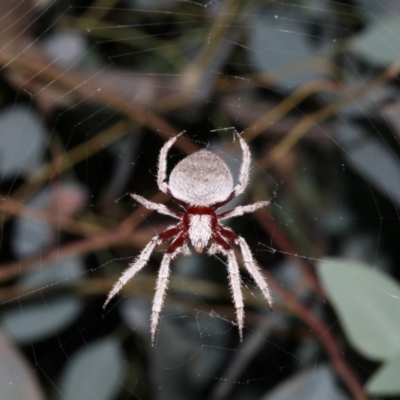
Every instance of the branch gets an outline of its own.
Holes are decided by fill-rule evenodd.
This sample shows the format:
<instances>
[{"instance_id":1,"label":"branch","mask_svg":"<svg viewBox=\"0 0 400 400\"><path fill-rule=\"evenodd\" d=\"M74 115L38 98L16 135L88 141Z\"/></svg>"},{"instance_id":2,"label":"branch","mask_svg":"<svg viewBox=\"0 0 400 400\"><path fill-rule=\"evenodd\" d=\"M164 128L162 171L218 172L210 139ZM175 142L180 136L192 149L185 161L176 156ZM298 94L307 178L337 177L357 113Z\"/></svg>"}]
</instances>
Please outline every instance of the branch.
<instances>
[{"instance_id":1,"label":"branch","mask_svg":"<svg viewBox=\"0 0 400 400\"><path fill-rule=\"evenodd\" d=\"M287 257L298 267L300 271L312 288L319 296L324 298L325 296L318 280L313 270L313 265L305 258L298 256L298 251L292 243L285 233L266 211L260 209L253 213L260 224L274 241L283 254Z\"/></svg>"},{"instance_id":2,"label":"branch","mask_svg":"<svg viewBox=\"0 0 400 400\"><path fill-rule=\"evenodd\" d=\"M321 341L323 346L333 365L336 371L352 394L354 399L359 400L369 400L358 378L355 373L347 364L340 349L330 331L330 328L318 319L311 310L304 306L291 292L286 289L270 275L267 275L262 269L262 272L269 285L283 298L284 302L304 323L308 325Z\"/></svg>"},{"instance_id":3,"label":"branch","mask_svg":"<svg viewBox=\"0 0 400 400\"><path fill-rule=\"evenodd\" d=\"M291 292L286 289L271 276L266 274L265 269L261 269L264 277L270 286L281 295L286 305L291 308L294 313L310 327L321 341L336 371L356 400L367 400L368 398L355 373L347 364L340 349L336 343L328 327L315 316L313 312L303 305ZM255 211L255 216L267 232L271 235L278 246L300 269L303 274L312 285L314 289L321 297L325 298L323 291L313 271L313 266L307 259L296 256L298 252L287 236L272 219L269 214L262 210Z\"/></svg>"},{"instance_id":4,"label":"branch","mask_svg":"<svg viewBox=\"0 0 400 400\"><path fill-rule=\"evenodd\" d=\"M69 257L73 254L86 254L90 252L113 246L120 246L134 243L132 233L142 220L148 217L153 211L139 207L129 216L122 222L118 228L113 230L99 233L86 238L69 243L58 248L51 248L45 253L15 262L12 262L0 265L0 283L7 281L27 271L43 264ZM167 197L166 195L158 193L150 199L157 202Z\"/></svg>"}]
</instances>

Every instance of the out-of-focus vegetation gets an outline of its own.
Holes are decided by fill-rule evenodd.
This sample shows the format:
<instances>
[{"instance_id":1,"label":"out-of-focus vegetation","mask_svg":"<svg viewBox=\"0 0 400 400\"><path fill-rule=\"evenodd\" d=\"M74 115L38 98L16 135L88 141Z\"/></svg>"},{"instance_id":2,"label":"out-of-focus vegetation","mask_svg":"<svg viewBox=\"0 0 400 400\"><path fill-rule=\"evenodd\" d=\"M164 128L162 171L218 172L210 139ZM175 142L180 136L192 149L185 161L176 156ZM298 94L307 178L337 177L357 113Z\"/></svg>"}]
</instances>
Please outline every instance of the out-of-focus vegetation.
<instances>
[{"instance_id":1,"label":"out-of-focus vegetation","mask_svg":"<svg viewBox=\"0 0 400 400\"><path fill-rule=\"evenodd\" d=\"M400 135L399 78L400 4L394 0L329 2L321 0L273 1L57 0L0 1L0 194L1 235L0 292L0 398L15 399L235 399L366 399L372 396L400 396L400 298L399 275ZM252 176L246 194L231 202L228 207L271 198L270 208L229 221L229 225L247 239L274 293L275 311L270 313L256 286L243 270L246 319L243 344L239 340L224 261L201 254L176 259L154 349L150 346L149 317L161 252L156 252L144 270L125 287L122 294L103 312L102 305L113 283L151 237L171 223L170 218L153 213L132 202L129 191L172 206L155 184L158 153L166 139L183 130L187 131L170 152L170 168L186 155L207 146L222 157L237 177L242 158L232 130L241 131L252 150Z\"/></svg>"}]
</instances>

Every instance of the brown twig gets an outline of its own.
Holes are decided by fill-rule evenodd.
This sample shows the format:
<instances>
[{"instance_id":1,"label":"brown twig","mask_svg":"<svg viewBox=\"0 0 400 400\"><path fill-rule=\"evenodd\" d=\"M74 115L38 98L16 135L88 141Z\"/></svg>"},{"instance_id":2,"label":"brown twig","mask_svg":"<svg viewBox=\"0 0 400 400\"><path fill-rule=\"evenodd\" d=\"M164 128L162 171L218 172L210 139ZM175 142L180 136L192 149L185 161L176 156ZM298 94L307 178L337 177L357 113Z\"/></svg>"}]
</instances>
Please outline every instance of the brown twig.
<instances>
[{"instance_id":1,"label":"brown twig","mask_svg":"<svg viewBox=\"0 0 400 400\"><path fill-rule=\"evenodd\" d=\"M48 163L44 164L37 168L28 180L12 193L12 197L6 200L10 203L3 204L2 208L7 207L11 211L12 207L14 211L18 207L12 202L24 199L39 188L43 184L56 176L61 174L76 164L99 151L103 150L105 146L109 145L130 133L134 125L129 121L121 121L99 133L94 137L89 139L83 143L73 147L70 151L61 154ZM72 232L75 233L84 234L82 228L76 225L72 227L73 222L71 221L64 221L64 227L69 226L68 230L73 229L81 230L81 232ZM2 221L3 226L9 217L5 216ZM10 216L15 212L9 212Z\"/></svg>"},{"instance_id":2,"label":"brown twig","mask_svg":"<svg viewBox=\"0 0 400 400\"><path fill-rule=\"evenodd\" d=\"M67 71L63 70L48 62L47 58L34 58L24 54L17 55L5 50L0 53L0 64L5 68L13 68L18 70L23 73L45 81L48 87L54 84L61 86L78 95L84 99L101 102L110 108L151 129L165 139L169 139L171 136L175 135L179 132L160 116L150 112L135 102L126 100L119 95L106 88L100 88L91 82L92 78L88 78L75 72ZM181 139L175 145L186 153L190 153L199 150L198 146L194 143L188 140Z\"/></svg>"},{"instance_id":3,"label":"brown twig","mask_svg":"<svg viewBox=\"0 0 400 400\"><path fill-rule=\"evenodd\" d=\"M303 305L290 291L286 289L272 277L263 272L264 275L270 286L281 296L285 303L304 323L308 325L321 341L324 348L327 354L331 360L334 368L343 381L355 400L369 400L358 378L355 373L347 364L342 354L342 352L336 343L334 338L330 331L330 328L318 319L313 312Z\"/></svg>"},{"instance_id":4,"label":"brown twig","mask_svg":"<svg viewBox=\"0 0 400 400\"><path fill-rule=\"evenodd\" d=\"M338 93L339 91L339 87L337 83L333 81L320 79L322 80L314 80L303 85L298 90L291 94L269 111L250 125L244 132L244 136L247 141L251 141L261 133L267 130L271 126L286 115L293 109L307 98L316 93L319 93L324 91Z\"/></svg>"},{"instance_id":5,"label":"brown twig","mask_svg":"<svg viewBox=\"0 0 400 400\"><path fill-rule=\"evenodd\" d=\"M286 154L289 150L295 146L311 127L316 126L339 112L340 110L369 93L374 88L397 77L400 71L400 61L392 65L386 70L376 77L372 79L362 87L358 87L349 91L345 96L323 108L315 112L305 115L291 131L263 158L258 161L259 166L264 169L276 162Z\"/></svg>"},{"instance_id":6,"label":"brown twig","mask_svg":"<svg viewBox=\"0 0 400 400\"><path fill-rule=\"evenodd\" d=\"M84 236L90 236L95 233L103 231L105 229L97 225L85 222L76 221L62 214L56 214L53 212L28 206L21 202L13 199L4 197L0 195L4 200L0 202L0 212L2 212L10 215L24 217L45 222L53 226L57 229L61 229L68 232Z\"/></svg>"},{"instance_id":7,"label":"brown twig","mask_svg":"<svg viewBox=\"0 0 400 400\"><path fill-rule=\"evenodd\" d=\"M327 326L316 317L313 312L303 305L298 298L280 284L272 277L263 272L265 278L273 289L280 294L283 299L285 304L289 306L296 315L301 319L317 334L330 358L335 369L354 397L354 399L363 400L367 399L365 392L355 374L345 361L340 350ZM274 240L278 248L299 267L303 275L312 285L315 292L324 299L325 297L322 289L313 271L313 266L307 259L297 256L298 252L294 246L286 235L273 220L269 214L262 210L258 210L254 214L262 226Z\"/></svg>"},{"instance_id":8,"label":"brown twig","mask_svg":"<svg viewBox=\"0 0 400 400\"><path fill-rule=\"evenodd\" d=\"M43 264L62 259L75 254L82 255L94 251L113 246L124 245L131 241L130 235L122 234L117 229L94 235L90 237L72 242L62 246L49 249L49 250L41 255L28 258L20 261L3 264L0 267L0 282L7 281L35 267L38 267Z\"/></svg>"},{"instance_id":9,"label":"brown twig","mask_svg":"<svg viewBox=\"0 0 400 400\"><path fill-rule=\"evenodd\" d=\"M262 317L257 321L257 325L246 338L244 342L241 346L240 352L235 352L229 363L224 366L224 370L222 374L224 379L219 381L210 395L210 400L223 400L231 397L231 393L235 388L235 383L239 381L242 375L250 365L253 360L263 348L268 338L272 333L274 329L284 317L276 314L268 317ZM248 297L246 297L246 303L248 303ZM247 323L247 314L246 316L246 325Z\"/></svg>"},{"instance_id":10,"label":"brown twig","mask_svg":"<svg viewBox=\"0 0 400 400\"><path fill-rule=\"evenodd\" d=\"M5 282L33 268L38 267L42 264L65 258L74 254L78 254L82 255L94 251L113 246L121 246L129 244L133 242L132 233L135 227L139 226L139 223L154 211L139 207L116 229L92 235L92 236L72 242L57 248L52 248L43 254L19 261L0 265L0 282ZM157 202L161 197L159 193L150 199Z\"/></svg>"},{"instance_id":11,"label":"brown twig","mask_svg":"<svg viewBox=\"0 0 400 400\"><path fill-rule=\"evenodd\" d=\"M272 239L276 245L283 253L287 257L299 268L303 276L311 286L314 291L324 299L325 296L318 280L313 270L313 265L305 258L298 256L299 252L289 239L285 233L273 219L270 214L263 210L257 210L254 214L260 224Z\"/></svg>"}]
</instances>

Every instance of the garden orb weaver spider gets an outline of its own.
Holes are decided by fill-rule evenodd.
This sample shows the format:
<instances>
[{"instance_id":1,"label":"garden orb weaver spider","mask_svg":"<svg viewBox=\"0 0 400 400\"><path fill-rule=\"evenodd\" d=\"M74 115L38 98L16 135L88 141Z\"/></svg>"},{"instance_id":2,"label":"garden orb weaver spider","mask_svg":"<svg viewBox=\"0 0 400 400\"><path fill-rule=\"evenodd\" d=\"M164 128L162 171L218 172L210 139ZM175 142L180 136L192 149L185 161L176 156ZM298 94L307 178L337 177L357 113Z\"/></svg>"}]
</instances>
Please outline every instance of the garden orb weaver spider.
<instances>
[{"instance_id":1,"label":"garden orb weaver spider","mask_svg":"<svg viewBox=\"0 0 400 400\"><path fill-rule=\"evenodd\" d=\"M244 192L248 182L251 157L249 147L242 137L236 132L243 154L238 183L234 188L232 175L228 167L220 157L207 150L201 150L188 156L178 163L172 171L168 183L166 183L167 157L169 150L183 132L166 141L160 152L157 179L159 189L168 195L183 208L183 212L176 211L162 204L155 203L135 194L130 194L134 199L148 209L176 218L180 221L152 238L132 264L124 272L108 294L104 307L122 288L132 278L146 265L155 247L166 241L171 242L161 262L152 309L151 322L151 340L153 346L160 313L163 305L170 274L170 263L178 254L191 255L188 245L189 241L199 254L210 244L208 251L209 256L220 253L226 257L231 290L236 311L237 323L241 342L243 335L244 308L239 268L232 245L239 246L245 267L254 280L272 310L272 299L267 283L264 279L245 239L235 233L230 229L220 224L220 221L252 212L268 205L270 201L261 201L253 204L237 207L229 211L217 214L216 210Z\"/></svg>"}]
</instances>

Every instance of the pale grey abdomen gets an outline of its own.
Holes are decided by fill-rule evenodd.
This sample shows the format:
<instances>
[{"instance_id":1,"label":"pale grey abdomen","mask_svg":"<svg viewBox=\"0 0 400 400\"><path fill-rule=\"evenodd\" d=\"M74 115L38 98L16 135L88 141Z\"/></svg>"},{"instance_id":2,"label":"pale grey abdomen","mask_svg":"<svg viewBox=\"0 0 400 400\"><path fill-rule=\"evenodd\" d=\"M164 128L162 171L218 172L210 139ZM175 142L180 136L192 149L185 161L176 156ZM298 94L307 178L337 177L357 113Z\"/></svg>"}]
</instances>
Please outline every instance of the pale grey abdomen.
<instances>
[{"instance_id":1,"label":"pale grey abdomen","mask_svg":"<svg viewBox=\"0 0 400 400\"><path fill-rule=\"evenodd\" d=\"M174 197L193 205L200 205L205 206L224 201L230 194L233 188L233 181L231 173L229 169L222 159L216 155L206 150L202 150L183 159L172 171L169 181L169 186L171 193Z\"/></svg>"}]
</instances>

